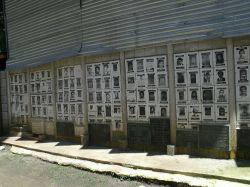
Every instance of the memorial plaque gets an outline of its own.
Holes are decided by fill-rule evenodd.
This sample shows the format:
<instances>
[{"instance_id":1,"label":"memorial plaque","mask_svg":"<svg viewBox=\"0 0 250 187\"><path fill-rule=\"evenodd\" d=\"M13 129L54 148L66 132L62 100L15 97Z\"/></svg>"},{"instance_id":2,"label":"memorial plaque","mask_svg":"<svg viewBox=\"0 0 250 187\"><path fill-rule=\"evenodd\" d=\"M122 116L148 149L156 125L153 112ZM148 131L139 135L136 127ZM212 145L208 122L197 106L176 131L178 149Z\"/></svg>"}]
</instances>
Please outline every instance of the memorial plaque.
<instances>
[{"instance_id":1,"label":"memorial plaque","mask_svg":"<svg viewBox=\"0 0 250 187\"><path fill-rule=\"evenodd\" d=\"M240 84L242 85L237 85L236 88L236 97L237 101L250 101L250 85L248 84Z\"/></svg>"},{"instance_id":2,"label":"memorial plaque","mask_svg":"<svg viewBox=\"0 0 250 187\"><path fill-rule=\"evenodd\" d=\"M187 88L176 88L176 103L179 104L186 104L188 99L187 94Z\"/></svg>"},{"instance_id":3,"label":"memorial plaque","mask_svg":"<svg viewBox=\"0 0 250 187\"><path fill-rule=\"evenodd\" d=\"M201 106L199 105L189 105L189 121L192 122L201 121Z\"/></svg>"},{"instance_id":4,"label":"memorial plaque","mask_svg":"<svg viewBox=\"0 0 250 187\"><path fill-rule=\"evenodd\" d=\"M137 119L137 114L138 116L137 111L137 105L128 104L128 118L129 120L133 120Z\"/></svg>"},{"instance_id":5,"label":"memorial plaque","mask_svg":"<svg viewBox=\"0 0 250 187\"><path fill-rule=\"evenodd\" d=\"M178 105L176 106L177 120L178 122L182 121L187 122L188 120L188 106L186 105Z\"/></svg>"},{"instance_id":6,"label":"memorial plaque","mask_svg":"<svg viewBox=\"0 0 250 187\"><path fill-rule=\"evenodd\" d=\"M153 58L146 58L145 60L146 72L154 72L156 68L156 66L155 59ZM164 60L163 62L163 65L162 65L164 69Z\"/></svg>"},{"instance_id":7,"label":"memorial plaque","mask_svg":"<svg viewBox=\"0 0 250 187\"><path fill-rule=\"evenodd\" d=\"M203 104L202 107L202 120L205 121L215 121L215 114L214 105L212 104Z\"/></svg>"},{"instance_id":8,"label":"memorial plaque","mask_svg":"<svg viewBox=\"0 0 250 187\"><path fill-rule=\"evenodd\" d=\"M191 89L191 86L188 90L188 102L191 104L196 104L201 103L200 92L200 87L192 87Z\"/></svg>"},{"instance_id":9,"label":"memorial plaque","mask_svg":"<svg viewBox=\"0 0 250 187\"><path fill-rule=\"evenodd\" d=\"M215 89L215 102L218 103L228 103L228 87L226 86L216 86Z\"/></svg>"},{"instance_id":10,"label":"memorial plaque","mask_svg":"<svg viewBox=\"0 0 250 187\"><path fill-rule=\"evenodd\" d=\"M211 68L213 67L212 52L213 51L203 51L199 52L199 57L201 66L199 67L204 68Z\"/></svg>"},{"instance_id":11,"label":"memorial plaque","mask_svg":"<svg viewBox=\"0 0 250 187\"><path fill-rule=\"evenodd\" d=\"M249 64L249 46L243 46L239 47L235 47L235 60L236 64Z\"/></svg>"},{"instance_id":12,"label":"memorial plaque","mask_svg":"<svg viewBox=\"0 0 250 187\"><path fill-rule=\"evenodd\" d=\"M202 102L205 104L209 103L213 103L214 101L214 87L202 87Z\"/></svg>"},{"instance_id":13,"label":"memorial plaque","mask_svg":"<svg viewBox=\"0 0 250 187\"><path fill-rule=\"evenodd\" d=\"M236 82L239 84L249 83L250 73L250 66L248 65L240 65L242 66L237 66L236 71Z\"/></svg>"},{"instance_id":14,"label":"memorial plaque","mask_svg":"<svg viewBox=\"0 0 250 187\"><path fill-rule=\"evenodd\" d=\"M175 54L174 56L174 60L175 70L185 70L186 68L187 60L187 58L186 54Z\"/></svg>"},{"instance_id":15,"label":"memorial plaque","mask_svg":"<svg viewBox=\"0 0 250 187\"><path fill-rule=\"evenodd\" d=\"M229 121L229 117L228 106L227 104L217 104L216 106L215 104L216 112L215 110L216 116L216 121L225 121L225 122Z\"/></svg>"},{"instance_id":16,"label":"memorial plaque","mask_svg":"<svg viewBox=\"0 0 250 187\"><path fill-rule=\"evenodd\" d=\"M167 57L164 56L160 57L156 57L157 65L157 72L166 72L167 71L166 58Z\"/></svg>"},{"instance_id":17,"label":"memorial plaque","mask_svg":"<svg viewBox=\"0 0 250 187\"><path fill-rule=\"evenodd\" d=\"M126 67L127 73L134 73L135 71L135 65L133 64L135 64L133 59L128 59L130 60L126 60Z\"/></svg>"},{"instance_id":18,"label":"memorial plaque","mask_svg":"<svg viewBox=\"0 0 250 187\"><path fill-rule=\"evenodd\" d=\"M219 85L224 84L228 84L227 69L225 68L217 68L216 70L215 68L214 74L215 72L215 77L214 75L215 81L214 79L215 84Z\"/></svg>"},{"instance_id":19,"label":"memorial plaque","mask_svg":"<svg viewBox=\"0 0 250 187\"><path fill-rule=\"evenodd\" d=\"M247 102L238 102L237 105L237 118L239 121L243 121L245 120L250 121L250 103L249 101Z\"/></svg>"},{"instance_id":20,"label":"memorial plaque","mask_svg":"<svg viewBox=\"0 0 250 187\"><path fill-rule=\"evenodd\" d=\"M200 66L199 61L198 54L197 52L193 52L191 53L187 53L187 68L190 69L199 69L199 64Z\"/></svg>"},{"instance_id":21,"label":"memorial plaque","mask_svg":"<svg viewBox=\"0 0 250 187\"><path fill-rule=\"evenodd\" d=\"M215 50L214 49L213 54L214 67L218 67L227 66L227 62L225 61L227 61L226 57L227 57L226 53L226 49L217 49L219 50Z\"/></svg>"},{"instance_id":22,"label":"memorial plaque","mask_svg":"<svg viewBox=\"0 0 250 187\"><path fill-rule=\"evenodd\" d=\"M197 70L188 70L188 74L187 72L188 78L188 86L194 86L192 87L196 86L200 86L200 76L198 68Z\"/></svg>"},{"instance_id":23,"label":"memorial plaque","mask_svg":"<svg viewBox=\"0 0 250 187\"><path fill-rule=\"evenodd\" d=\"M176 71L175 74L175 82L177 87L185 87L187 84L187 75L186 71Z\"/></svg>"}]
</instances>

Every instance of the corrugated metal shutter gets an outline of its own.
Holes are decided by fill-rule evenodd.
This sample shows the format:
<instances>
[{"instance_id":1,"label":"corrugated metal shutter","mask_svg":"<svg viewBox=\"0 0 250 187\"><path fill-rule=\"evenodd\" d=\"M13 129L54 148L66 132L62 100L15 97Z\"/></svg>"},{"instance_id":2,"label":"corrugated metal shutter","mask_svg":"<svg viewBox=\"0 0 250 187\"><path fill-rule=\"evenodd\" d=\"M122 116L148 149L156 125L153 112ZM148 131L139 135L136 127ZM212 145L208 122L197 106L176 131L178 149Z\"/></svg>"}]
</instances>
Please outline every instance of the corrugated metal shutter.
<instances>
[{"instance_id":1,"label":"corrugated metal shutter","mask_svg":"<svg viewBox=\"0 0 250 187\"><path fill-rule=\"evenodd\" d=\"M89 55L97 53L101 53L132 49L136 47L155 44L163 44L173 42L180 42L190 40L202 40L216 38L222 38L246 35L250 35L250 0L153 0L82 0L80 11L80 0L52 0L48 1L34 0L6 0L7 23L9 34L9 38L10 58L7 64L9 68L27 67L27 66L45 63L65 57L80 54L78 53Z\"/></svg>"},{"instance_id":2,"label":"corrugated metal shutter","mask_svg":"<svg viewBox=\"0 0 250 187\"><path fill-rule=\"evenodd\" d=\"M200 40L212 38L219 38L244 35L250 34L250 0L244 0L161 0L142 0L138 1L130 0L111 0L107 1L103 0L85 0L82 5L83 23L83 54L95 53L116 50L125 50L134 47L158 43L157 44L172 42L176 42L188 40Z\"/></svg>"},{"instance_id":3,"label":"corrugated metal shutter","mask_svg":"<svg viewBox=\"0 0 250 187\"><path fill-rule=\"evenodd\" d=\"M16 69L20 67L27 67L34 65L45 63L62 58L70 56L77 55L81 46L81 37L80 28L81 24L80 0L66 0L68 1L60 0L47 1L35 0L6 0L5 5L6 5L7 23L8 30L9 50L10 58L7 63L7 67L10 69Z\"/></svg>"}]
</instances>

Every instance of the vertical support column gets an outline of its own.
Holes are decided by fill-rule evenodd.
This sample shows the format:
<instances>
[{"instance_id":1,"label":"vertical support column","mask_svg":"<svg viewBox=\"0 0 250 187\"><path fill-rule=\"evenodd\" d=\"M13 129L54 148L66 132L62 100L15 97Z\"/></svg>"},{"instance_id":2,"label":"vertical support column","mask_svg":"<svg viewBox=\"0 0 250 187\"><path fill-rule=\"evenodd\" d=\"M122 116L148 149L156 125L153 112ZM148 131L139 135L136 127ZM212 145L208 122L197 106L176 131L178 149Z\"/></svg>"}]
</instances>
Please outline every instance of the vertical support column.
<instances>
[{"instance_id":1,"label":"vertical support column","mask_svg":"<svg viewBox=\"0 0 250 187\"><path fill-rule=\"evenodd\" d=\"M81 143L83 146L87 146L89 142L89 133L88 114L88 110L87 93L86 76L86 57L82 56L80 57L81 59L82 75L82 81L83 97L83 104L84 120L83 122L84 126L83 135L81 135Z\"/></svg>"},{"instance_id":2,"label":"vertical support column","mask_svg":"<svg viewBox=\"0 0 250 187\"><path fill-rule=\"evenodd\" d=\"M126 76L125 59L125 52L120 52L120 63L121 81L121 102L122 120L122 124L124 136L123 142L123 146L126 147L127 147L128 143L127 132L127 125L128 121L127 110L127 105L126 88Z\"/></svg>"},{"instance_id":3,"label":"vertical support column","mask_svg":"<svg viewBox=\"0 0 250 187\"><path fill-rule=\"evenodd\" d=\"M232 39L227 39L226 41L227 47L227 51L228 69L228 75L229 99L229 105L230 131L229 137L230 143L230 158L233 159L236 157L237 142L236 135L236 126L237 122L236 117L236 102L235 76L235 72L234 53L233 43Z\"/></svg>"},{"instance_id":4,"label":"vertical support column","mask_svg":"<svg viewBox=\"0 0 250 187\"><path fill-rule=\"evenodd\" d=\"M168 44L167 46L168 66L169 86L169 94L170 116L170 130L171 144L174 145L176 144L176 128L177 124L176 115L176 103L175 86L175 77L173 52L173 46L172 44Z\"/></svg>"},{"instance_id":5,"label":"vertical support column","mask_svg":"<svg viewBox=\"0 0 250 187\"><path fill-rule=\"evenodd\" d=\"M28 83L27 90L28 104L28 120L30 127L31 130L31 124L32 126L31 121L32 113L31 98L31 89L30 84L31 86L30 81L30 68L28 68L27 73L27 85Z\"/></svg>"},{"instance_id":6,"label":"vertical support column","mask_svg":"<svg viewBox=\"0 0 250 187\"><path fill-rule=\"evenodd\" d=\"M51 69L53 77L51 78L53 78L52 81L52 90L53 106L53 111L54 113L53 118L54 124L53 122L54 130L54 135L57 140L57 132L56 128L57 116L57 110L56 106L57 108L56 104L57 100L56 93L56 84L57 78L56 80L57 74L57 70L55 68L55 63L51 63Z\"/></svg>"},{"instance_id":7,"label":"vertical support column","mask_svg":"<svg viewBox=\"0 0 250 187\"><path fill-rule=\"evenodd\" d=\"M7 84L7 89L6 93L7 91L8 106L8 130L6 131L10 131L11 123L11 115L12 111L11 104L11 100L10 85L10 73L8 72L6 72L6 76L7 82L6 80Z\"/></svg>"}]
</instances>

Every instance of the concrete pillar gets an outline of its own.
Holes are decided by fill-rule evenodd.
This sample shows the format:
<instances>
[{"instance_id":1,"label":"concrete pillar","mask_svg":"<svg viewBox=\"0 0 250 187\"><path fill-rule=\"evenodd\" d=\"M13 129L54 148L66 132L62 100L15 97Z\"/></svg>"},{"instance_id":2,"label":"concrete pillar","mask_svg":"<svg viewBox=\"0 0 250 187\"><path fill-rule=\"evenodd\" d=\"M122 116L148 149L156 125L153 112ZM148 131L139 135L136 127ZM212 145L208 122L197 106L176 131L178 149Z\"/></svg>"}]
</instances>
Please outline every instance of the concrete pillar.
<instances>
[{"instance_id":1,"label":"concrete pillar","mask_svg":"<svg viewBox=\"0 0 250 187\"><path fill-rule=\"evenodd\" d=\"M173 46L172 44L168 44L167 47L167 54L168 60L167 58L168 66L168 70L169 88L169 98L170 122L170 130L171 144L174 145L176 144L176 128L177 124L176 115L176 103L175 86L175 77L173 52Z\"/></svg>"},{"instance_id":2,"label":"concrete pillar","mask_svg":"<svg viewBox=\"0 0 250 187\"><path fill-rule=\"evenodd\" d=\"M125 52L120 52L120 63L121 81L121 105L122 117L121 121L123 129L122 129L124 134L123 138L124 138L123 142L123 146L126 147L127 147L128 142L127 139L127 125L128 121L127 110L127 105L126 88L126 76L125 59Z\"/></svg>"},{"instance_id":3,"label":"concrete pillar","mask_svg":"<svg viewBox=\"0 0 250 187\"><path fill-rule=\"evenodd\" d=\"M9 131L11 126L11 101L10 86L10 73L8 72L6 72L7 86L7 94L8 98L7 96L8 102L8 130L6 131Z\"/></svg>"},{"instance_id":4,"label":"concrete pillar","mask_svg":"<svg viewBox=\"0 0 250 187\"><path fill-rule=\"evenodd\" d=\"M86 57L82 56L81 55L81 59L82 75L82 81L83 97L83 102L84 119L84 123L83 121L84 126L83 135L81 135L81 142L83 146L87 146L89 141L88 118L88 109L87 92L86 75Z\"/></svg>"},{"instance_id":5,"label":"concrete pillar","mask_svg":"<svg viewBox=\"0 0 250 187\"><path fill-rule=\"evenodd\" d=\"M31 94L31 89L30 84L31 86L30 81L30 68L28 68L27 73L27 84L28 82L27 90L28 104L28 111L29 109L28 114L28 118L29 124L31 127L31 120L32 112L31 99L30 92Z\"/></svg>"},{"instance_id":6,"label":"concrete pillar","mask_svg":"<svg viewBox=\"0 0 250 187\"><path fill-rule=\"evenodd\" d=\"M55 67L55 63L51 63L51 69L53 77L51 78L53 78L52 81L52 91L53 105L53 109L54 113L53 117L54 135L57 140L57 132L56 128L57 116L57 108L56 103L57 99L56 94L56 85L57 77L56 79L57 75L57 69Z\"/></svg>"},{"instance_id":7,"label":"concrete pillar","mask_svg":"<svg viewBox=\"0 0 250 187\"><path fill-rule=\"evenodd\" d=\"M236 115L236 99L235 76L235 71L234 54L234 50L233 43L232 39L227 39L226 42L227 46L227 50L228 70L228 77L229 97L229 111L230 129L230 133L229 137L230 141L230 149L231 153L230 154L230 158L234 159L236 155L237 146L236 129L237 124Z\"/></svg>"}]
</instances>

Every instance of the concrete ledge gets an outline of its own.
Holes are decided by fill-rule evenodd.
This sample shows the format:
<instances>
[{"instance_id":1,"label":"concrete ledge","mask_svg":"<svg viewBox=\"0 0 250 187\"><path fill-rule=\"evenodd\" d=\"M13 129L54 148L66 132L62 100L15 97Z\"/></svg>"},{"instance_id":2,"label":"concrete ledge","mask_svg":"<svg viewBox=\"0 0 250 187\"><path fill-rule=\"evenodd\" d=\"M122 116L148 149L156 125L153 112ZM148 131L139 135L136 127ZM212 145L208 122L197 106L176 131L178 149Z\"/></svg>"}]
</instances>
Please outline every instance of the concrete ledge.
<instances>
[{"instance_id":1,"label":"concrete ledge","mask_svg":"<svg viewBox=\"0 0 250 187\"><path fill-rule=\"evenodd\" d=\"M229 160L202 159L198 158L189 158L181 156L177 156L157 155L149 156L144 153L125 151L124 152L116 150L101 148L82 149L80 145L57 145L61 142L48 142L38 143L34 141L23 141L13 138L7 138L2 143L22 148L41 153L64 157L64 158L77 159L79 160L93 162L97 164L105 164L110 166L108 167L122 167L137 170L142 170L145 172L156 172L161 175L180 175L184 177L198 178L204 180L219 181L225 181L235 183L250 184L250 169L244 170L244 174L239 170L236 172L237 168L233 162ZM229 169L236 173L234 174L228 173ZM220 163L226 163L221 166ZM229 186L229 185L219 185L222 186ZM172 176L170 181L173 181ZM237 185L230 185L235 187ZM216 167L218 163L219 167ZM207 186L212 186L211 184ZM198 185L205 186L200 184Z\"/></svg>"}]
</instances>

